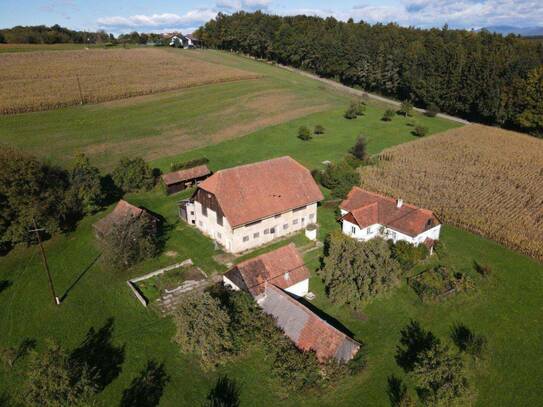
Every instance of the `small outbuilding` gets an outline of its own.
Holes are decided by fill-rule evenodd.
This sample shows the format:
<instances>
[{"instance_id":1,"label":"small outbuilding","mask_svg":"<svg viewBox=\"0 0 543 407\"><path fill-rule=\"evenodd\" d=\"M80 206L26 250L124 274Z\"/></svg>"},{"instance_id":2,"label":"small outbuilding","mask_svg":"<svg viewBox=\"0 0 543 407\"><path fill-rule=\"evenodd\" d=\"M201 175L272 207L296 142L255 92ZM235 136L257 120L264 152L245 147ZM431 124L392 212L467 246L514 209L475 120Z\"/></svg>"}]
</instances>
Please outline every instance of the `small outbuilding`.
<instances>
[{"instance_id":1,"label":"small outbuilding","mask_svg":"<svg viewBox=\"0 0 543 407\"><path fill-rule=\"evenodd\" d=\"M237 264L223 275L223 281L225 285L235 290L243 290L250 293L257 301L264 295L266 283L270 283L281 288L297 297L303 297L308 293L310 272L305 265L302 257L293 243Z\"/></svg>"},{"instance_id":2,"label":"small outbuilding","mask_svg":"<svg viewBox=\"0 0 543 407\"><path fill-rule=\"evenodd\" d=\"M200 165L195 167L176 171L167 173L162 175L161 178L166 188L167 194L170 195L181 191L195 185L204 180L211 175L211 172L207 166L208 165Z\"/></svg>"},{"instance_id":3,"label":"small outbuilding","mask_svg":"<svg viewBox=\"0 0 543 407\"><path fill-rule=\"evenodd\" d=\"M158 226L158 219L146 210L133 205L124 200L120 200L117 204L113 211L103 218L96 222L93 226L96 237L101 239L109 233L113 225L117 224L129 217L138 218L142 216L147 217L152 221L155 226Z\"/></svg>"}]
</instances>

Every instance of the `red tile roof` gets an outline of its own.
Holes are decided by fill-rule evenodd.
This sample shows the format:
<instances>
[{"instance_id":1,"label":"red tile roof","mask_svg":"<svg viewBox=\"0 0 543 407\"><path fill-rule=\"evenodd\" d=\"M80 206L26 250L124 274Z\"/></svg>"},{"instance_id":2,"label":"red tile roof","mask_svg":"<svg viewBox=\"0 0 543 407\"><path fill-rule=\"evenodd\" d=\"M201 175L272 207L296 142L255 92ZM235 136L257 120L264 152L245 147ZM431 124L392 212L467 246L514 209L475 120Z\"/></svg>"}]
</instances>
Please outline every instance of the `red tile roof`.
<instances>
[{"instance_id":1,"label":"red tile roof","mask_svg":"<svg viewBox=\"0 0 543 407\"><path fill-rule=\"evenodd\" d=\"M287 156L219 171L200 184L199 188L215 195L222 210L232 227L236 227L323 200L323 197L309 170L290 157Z\"/></svg>"},{"instance_id":2,"label":"red tile roof","mask_svg":"<svg viewBox=\"0 0 543 407\"><path fill-rule=\"evenodd\" d=\"M268 282L277 286L285 289L309 278L310 274L304 263L304 262L295 245L292 243L278 249L240 263L228 271L225 276L237 285L242 281L244 285L243 289L247 290L255 297L264 293L266 283Z\"/></svg>"},{"instance_id":3,"label":"red tile roof","mask_svg":"<svg viewBox=\"0 0 543 407\"><path fill-rule=\"evenodd\" d=\"M113 211L103 218L96 222L93 226L99 233L104 234L108 233L109 230L113 224L121 222L124 219L129 216L135 217L136 218L140 216L145 213L151 216L148 212L143 209L133 205L124 200L120 200L117 204Z\"/></svg>"},{"instance_id":4,"label":"red tile roof","mask_svg":"<svg viewBox=\"0 0 543 407\"><path fill-rule=\"evenodd\" d=\"M349 212L341 218L364 228L374 224L379 224L410 236L416 236L425 231L440 224L432 211L404 203L399 209L395 199L364 190L358 187L354 187L349 193L346 199L340 204L340 208Z\"/></svg>"},{"instance_id":5,"label":"red tile roof","mask_svg":"<svg viewBox=\"0 0 543 407\"><path fill-rule=\"evenodd\" d=\"M169 185L187 181L200 178L208 175L212 173L206 165L201 165L192 168L181 170L176 171L164 174L161 177L163 181L166 185Z\"/></svg>"},{"instance_id":6,"label":"red tile roof","mask_svg":"<svg viewBox=\"0 0 543 407\"><path fill-rule=\"evenodd\" d=\"M353 358L360 348L360 344L322 319L301 303L279 288L271 284L267 284L264 299L259 303L264 311L275 318L276 323L295 344L300 349L304 351L314 350L318 359L322 363L332 358L345 362Z\"/></svg>"}]
</instances>

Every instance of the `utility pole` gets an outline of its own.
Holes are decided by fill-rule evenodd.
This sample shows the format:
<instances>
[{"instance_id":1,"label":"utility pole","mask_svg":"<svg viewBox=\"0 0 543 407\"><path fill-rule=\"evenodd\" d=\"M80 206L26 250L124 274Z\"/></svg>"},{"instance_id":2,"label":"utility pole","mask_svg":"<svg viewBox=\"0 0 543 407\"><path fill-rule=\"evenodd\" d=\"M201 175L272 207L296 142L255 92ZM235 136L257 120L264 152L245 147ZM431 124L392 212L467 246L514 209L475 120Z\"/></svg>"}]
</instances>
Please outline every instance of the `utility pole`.
<instances>
[{"instance_id":1,"label":"utility pole","mask_svg":"<svg viewBox=\"0 0 543 407\"><path fill-rule=\"evenodd\" d=\"M41 239L40 232L46 229L38 228L35 218L33 218L34 229L29 232L35 232L37 237L42 257L43 265L48 277L49 286L53 297L54 302L56 305L60 305L60 299L56 296L52 278L50 272L48 265L46 256Z\"/></svg>"}]
</instances>

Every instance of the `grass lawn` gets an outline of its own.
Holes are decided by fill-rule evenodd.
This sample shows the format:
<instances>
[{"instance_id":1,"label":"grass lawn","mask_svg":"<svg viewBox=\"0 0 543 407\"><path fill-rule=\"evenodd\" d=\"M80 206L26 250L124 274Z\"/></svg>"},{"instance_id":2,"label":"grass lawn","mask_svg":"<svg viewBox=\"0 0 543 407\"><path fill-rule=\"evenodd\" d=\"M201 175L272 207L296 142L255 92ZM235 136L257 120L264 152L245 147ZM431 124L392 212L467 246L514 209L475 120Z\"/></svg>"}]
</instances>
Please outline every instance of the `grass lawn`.
<instances>
[{"instance_id":1,"label":"grass lawn","mask_svg":"<svg viewBox=\"0 0 543 407\"><path fill-rule=\"evenodd\" d=\"M151 360L163 363L169 379L161 399L163 406L200 405L220 374L226 374L240 383L242 405L304 405L313 406L388 405L387 379L391 374L403 379L403 372L395 365L394 356L400 330L412 317L446 341L452 323L460 322L488 339L488 357L479 369L470 366L471 381L478 393L477 404L483 406L510 405L538 405L543 396L539 380L543 375L543 265L470 233L450 227L443 228L442 239L450 253L446 261L459 270L471 273L473 260L490 265L494 271L487 280L480 280L476 292L454 296L437 305L423 304L405 284L387 297L376 300L363 310L367 320L356 319L349 310L332 304L325 298L321 281L314 271L309 288L318 295L313 303L338 320L362 342L367 353L368 367L362 374L342 380L330 389L285 397L278 383L271 379L265 349L247 349L242 356L215 372L203 372L191 357L181 354L171 339L175 330L170 319L162 319L139 303L126 285L126 279L190 258L208 274L224 272L225 267L212 259L219 252L209 240L177 219L175 202L189 193L167 197L158 188L154 191L128 195L126 199L162 215L166 221L166 240L163 254L156 259L144 262L125 273L114 273L101 263L92 233L92 225L104 212L85 218L74 232L53 238L45 244L57 291L65 299L59 308L52 304L37 247L19 247L0 259L0 347L17 346L27 337L36 339L38 349L42 349L47 338L55 338L70 350L79 346L87 334L96 339L93 351L115 353L121 370L115 373L99 397L106 406L118 405L123 393ZM287 154L313 169L323 161L341 158L360 133L367 137L369 151L374 154L386 147L413 139L405 120L397 115L391 123L381 122L382 108L371 105L364 116L350 122L341 116L349 98L325 91L323 85L264 64L214 52L205 52L196 56L235 65L251 66L255 71L275 72L261 82L243 82L243 86L282 86L309 99L325 95L330 106L327 110L261 129L246 136L184 153L175 148L162 152L152 164L166 170L171 162L207 155L213 170ZM64 161L83 145L94 145L106 134L124 141L141 138L148 130L172 121L206 129L205 120L215 114L194 110L178 114L187 103L183 92L113 107L98 105L0 119L0 140L10 142L58 161ZM205 103L215 103L218 93L231 95L219 101L225 106L234 103L240 93L241 83L207 86L208 95L199 89L189 89ZM27 359L22 359L11 371L0 365L0 393L19 394ZM320 238L337 226L333 207L319 207ZM328 131L306 143L296 138L297 126L322 124ZM435 133L457 125L443 120L417 117ZM313 272L319 264L320 250L307 253L306 260ZM108 167L117 154L109 149L100 160L103 167ZM291 241L303 246L308 241L299 234L263 250ZM113 319L113 330L92 331L105 326L109 318ZM217 142L201 133L202 145Z\"/></svg>"}]
</instances>

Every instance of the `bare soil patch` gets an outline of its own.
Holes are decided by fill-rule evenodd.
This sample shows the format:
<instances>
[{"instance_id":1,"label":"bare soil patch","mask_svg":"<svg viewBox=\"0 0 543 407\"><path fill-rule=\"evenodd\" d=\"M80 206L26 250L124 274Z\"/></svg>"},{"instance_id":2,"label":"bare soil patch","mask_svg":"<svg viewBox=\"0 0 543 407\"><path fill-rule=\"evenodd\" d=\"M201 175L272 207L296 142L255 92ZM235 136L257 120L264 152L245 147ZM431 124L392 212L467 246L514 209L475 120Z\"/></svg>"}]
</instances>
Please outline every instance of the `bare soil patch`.
<instances>
[{"instance_id":1,"label":"bare soil patch","mask_svg":"<svg viewBox=\"0 0 543 407\"><path fill-rule=\"evenodd\" d=\"M382 151L378 165L362 168L362 185L368 189L404 198L408 202L433 209L443 221L487 237L530 256L543 261L543 140L498 128L476 125L470 125L401 145Z\"/></svg>"}]
</instances>

